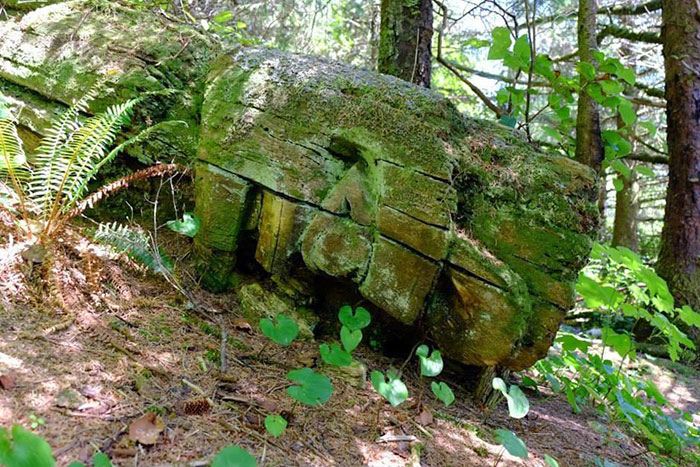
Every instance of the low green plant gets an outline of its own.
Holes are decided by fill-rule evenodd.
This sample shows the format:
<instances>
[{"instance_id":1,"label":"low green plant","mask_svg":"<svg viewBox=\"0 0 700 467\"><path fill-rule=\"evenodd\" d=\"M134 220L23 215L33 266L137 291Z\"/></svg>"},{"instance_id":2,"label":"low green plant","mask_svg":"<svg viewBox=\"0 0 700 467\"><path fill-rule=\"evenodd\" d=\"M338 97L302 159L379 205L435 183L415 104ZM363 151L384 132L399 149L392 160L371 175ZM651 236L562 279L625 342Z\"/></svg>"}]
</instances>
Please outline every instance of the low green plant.
<instances>
[{"instance_id":1,"label":"low green plant","mask_svg":"<svg viewBox=\"0 0 700 467\"><path fill-rule=\"evenodd\" d=\"M420 361L420 372L421 376L433 377L437 376L441 373L444 366L440 351L435 349L431 354L427 345L420 345L415 352Z\"/></svg>"},{"instance_id":2,"label":"low green plant","mask_svg":"<svg viewBox=\"0 0 700 467\"><path fill-rule=\"evenodd\" d=\"M349 366L352 362L352 357L349 351L342 349L337 343L329 344L320 344L319 351L324 363L335 366Z\"/></svg>"},{"instance_id":3,"label":"low green plant","mask_svg":"<svg viewBox=\"0 0 700 467\"><path fill-rule=\"evenodd\" d=\"M446 406L450 406L454 402L455 398L454 394L450 387L446 383L442 382L431 382L431 389L436 398L442 402Z\"/></svg>"},{"instance_id":4,"label":"low green plant","mask_svg":"<svg viewBox=\"0 0 700 467\"><path fill-rule=\"evenodd\" d=\"M34 414L29 414L29 419L31 420L30 427L33 429L35 429L46 424L45 419L38 417Z\"/></svg>"},{"instance_id":5,"label":"low green plant","mask_svg":"<svg viewBox=\"0 0 700 467\"><path fill-rule=\"evenodd\" d=\"M522 391L517 385L511 385L508 389L505 382L501 378L495 377L492 382L492 387L503 394L507 401L509 411L509 415L511 418L520 419L526 416L530 408L528 399Z\"/></svg>"},{"instance_id":6,"label":"low green plant","mask_svg":"<svg viewBox=\"0 0 700 467\"><path fill-rule=\"evenodd\" d=\"M390 403L392 407L397 407L407 399L409 395L407 387L394 371L390 370L387 373L386 377L381 371L376 370L371 372L371 381L372 385L377 392Z\"/></svg>"},{"instance_id":7,"label":"low green plant","mask_svg":"<svg viewBox=\"0 0 700 467\"><path fill-rule=\"evenodd\" d=\"M495 441L503 446L511 455L525 459L529 458L528 450L525 444L516 434L509 430L501 429L495 429Z\"/></svg>"},{"instance_id":8,"label":"low green plant","mask_svg":"<svg viewBox=\"0 0 700 467\"><path fill-rule=\"evenodd\" d=\"M235 445L231 445L221 449L211 463L211 467L257 467L257 460L247 450Z\"/></svg>"},{"instance_id":9,"label":"low green plant","mask_svg":"<svg viewBox=\"0 0 700 467\"><path fill-rule=\"evenodd\" d=\"M280 313L276 317L276 322L274 322L270 319L266 318L261 319L259 323L260 328L264 335L277 344L284 346L290 345L296 338L298 336L299 330L297 323L292 319Z\"/></svg>"},{"instance_id":10,"label":"low green plant","mask_svg":"<svg viewBox=\"0 0 700 467\"><path fill-rule=\"evenodd\" d=\"M172 220L167 222L166 225L169 229L175 232L192 238L196 236L200 229L201 222L199 218L190 212L185 212L181 220Z\"/></svg>"},{"instance_id":11,"label":"low green plant","mask_svg":"<svg viewBox=\"0 0 700 467\"><path fill-rule=\"evenodd\" d=\"M319 406L326 402L331 396L333 392L333 387L329 378L326 376L315 372L309 368L303 368L289 371L286 376L288 379L298 384L298 385L287 388L287 394L300 403L310 406Z\"/></svg>"},{"instance_id":12,"label":"low green plant","mask_svg":"<svg viewBox=\"0 0 700 467\"><path fill-rule=\"evenodd\" d=\"M267 415L264 421L264 425L268 433L269 433L274 437L279 437L285 430L288 424L286 419L280 415L276 414Z\"/></svg>"}]
</instances>

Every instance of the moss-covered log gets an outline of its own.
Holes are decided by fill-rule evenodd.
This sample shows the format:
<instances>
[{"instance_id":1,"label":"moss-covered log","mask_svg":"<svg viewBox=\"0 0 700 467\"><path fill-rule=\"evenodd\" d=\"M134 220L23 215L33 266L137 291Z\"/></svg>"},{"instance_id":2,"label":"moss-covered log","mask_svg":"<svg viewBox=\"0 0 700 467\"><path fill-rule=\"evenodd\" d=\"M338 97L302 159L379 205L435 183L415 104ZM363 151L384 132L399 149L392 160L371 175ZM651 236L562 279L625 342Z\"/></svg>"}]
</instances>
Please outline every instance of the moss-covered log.
<instances>
[{"instance_id":1,"label":"moss-covered log","mask_svg":"<svg viewBox=\"0 0 700 467\"><path fill-rule=\"evenodd\" d=\"M591 233L597 219L595 178L589 169L569 159L542 154L516 136L511 129L463 117L443 96L392 77L357 69L324 59L260 49L244 49L212 59L221 53L215 44L185 25L167 23L141 12L95 2L59 2L0 24L0 90L24 108L20 118L27 131L40 136L53 116L113 68L119 71L108 79L110 92L97 106L147 92L173 88L177 93L154 100L134 122L180 119L190 123L187 130L160 135L155 147L143 148L159 159L174 156L196 160L196 210L203 223L195 248L208 267L205 283L218 288L229 284L237 256L246 253L272 275L284 277L301 270L349 284L370 302L403 324L423 326L446 355L467 364L524 368L546 354L565 311L573 304L572 284L589 251ZM241 239L254 240L251 252L240 251Z\"/></svg>"},{"instance_id":2,"label":"moss-covered log","mask_svg":"<svg viewBox=\"0 0 700 467\"><path fill-rule=\"evenodd\" d=\"M405 82L318 58L258 49L246 49L236 54L224 56L213 66L204 97L198 169L198 214L205 220L198 244L220 277L211 282L224 284L233 266L238 235L244 229L258 230L256 259L269 273L283 275L300 262L315 273L353 281L363 296L404 324L423 323L444 353L464 363L524 368L546 354L565 311L573 304L572 284L591 246L590 232L597 220L595 180L591 170L568 159L538 153L509 130L496 124L466 119L444 97ZM226 199L222 205L212 199Z\"/></svg>"}]
</instances>

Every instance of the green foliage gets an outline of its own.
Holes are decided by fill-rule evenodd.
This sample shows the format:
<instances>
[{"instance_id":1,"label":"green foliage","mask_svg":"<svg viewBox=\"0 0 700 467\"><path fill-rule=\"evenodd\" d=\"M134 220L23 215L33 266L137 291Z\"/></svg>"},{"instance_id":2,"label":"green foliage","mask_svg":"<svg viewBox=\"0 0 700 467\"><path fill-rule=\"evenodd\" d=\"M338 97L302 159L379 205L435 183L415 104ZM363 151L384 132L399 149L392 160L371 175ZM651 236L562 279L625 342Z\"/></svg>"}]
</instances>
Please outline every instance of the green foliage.
<instances>
[{"instance_id":1,"label":"green foliage","mask_svg":"<svg viewBox=\"0 0 700 467\"><path fill-rule=\"evenodd\" d=\"M371 373L371 381L374 388L381 396L388 400L392 407L396 407L405 401L408 397L408 390L406 386L396 374L396 373L390 370L386 378L381 371L376 370Z\"/></svg>"},{"instance_id":2,"label":"green foliage","mask_svg":"<svg viewBox=\"0 0 700 467\"><path fill-rule=\"evenodd\" d=\"M450 406L454 402L455 398L454 394L451 389L446 383L442 382L437 382L433 381L431 384L431 389L433 393L439 400L443 402L445 406Z\"/></svg>"},{"instance_id":3,"label":"green foliage","mask_svg":"<svg viewBox=\"0 0 700 467\"><path fill-rule=\"evenodd\" d=\"M172 220L167 222L166 226L171 230L178 233L192 238L196 236L199 231L201 222L199 218L192 213L186 211L183 215L183 220Z\"/></svg>"},{"instance_id":4,"label":"green foliage","mask_svg":"<svg viewBox=\"0 0 700 467\"><path fill-rule=\"evenodd\" d=\"M347 326L342 326L340 334L341 341L344 347L347 352L352 352L360 343L363 337L363 334L361 330L350 330Z\"/></svg>"},{"instance_id":5,"label":"green foliage","mask_svg":"<svg viewBox=\"0 0 700 467\"><path fill-rule=\"evenodd\" d=\"M270 433L274 437L279 437L285 430L288 424L287 420L280 415L274 414L276 415L267 415L264 422L264 425L268 433Z\"/></svg>"},{"instance_id":6,"label":"green foliage","mask_svg":"<svg viewBox=\"0 0 700 467\"><path fill-rule=\"evenodd\" d=\"M361 330L369 325L371 321L371 315L364 307L357 307L354 312L350 306L342 306L339 311L339 319L341 323L351 331Z\"/></svg>"},{"instance_id":7,"label":"green foliage","mask_svg":"<svg viewBox=\"0 0 700 467\"><path fill-rule=\"evenodd\" d=\"M318 374L309 368L303 368L290 371L285 377L298 384L298 386L290 386L287 390L288 395L294 399L306 405L313 406L319 406L327 401L333 393L333 387L329 378L324 375Z\"/></svg>"},{"instance_id":8,"label":"green foliage","mask_svg":"<svg viewBox=\"0 0 700 467\"><path fill-rule=\"evenodd\" d=\"M211 467L257 467L257 461L247 450L235 445L231 445L222 449L216 456L212 462Z\"/></svg>"},{"instance_id":9,"label":"green foliage","mask_svg":"<svg viewBox=\"0 0 700 467\"><path fill-rule=\"evenodd\" d=\"M336 343L332 343L331 345L325 344L320 345L320 354L324 362L330 365L339 366L349 366L352 362L352 357L350 353L342 348Z\"/></svg>"},{"instance_id":10,"label":"green foliage","mask_svg":"<svg viewBox=\"0 0 700 467\"><path fill-rule=\"evenodd\" d=\"M170 257L159 247L141 230L124 225L121 225L115 222L111 224L100 224L94 237L96 241L111 246L116 250L127 255L130 258L145 266L150 270L159 274L168 274L172 272L174 268L174 263Z\"/></svg>"},{"instance_id":11,"label":"green foliage","mask_svg":"<svg viewBox=\"0 0 700 467\"><path fill-rule=\"evenodd\" d=\"M525 459L529 457L526 445L516 434L511 431L502 429L498 429L494 431L496 432L495 441L503 446L511 455Z\"/></svg>"},{"instance_id":12,"label":"green foliage","mask_svg":"<svg viewBox=\"0 0 700 467\"><path fill-rule=\"evenodd\" d=\"M440 351L436 349L429 355L429 349L427 345L421 345L416 350L416 354L420 360L420 366L421 376L435 377L441 373L444 366Z\"/></svg>"},{"instance_id":13,"label":"green foliage","mask_svg":"<svg viewBox=\"0 0 700 467\"><path fill-rule=\"evenodd\" d=\"M276 317L276 324L271 320L267 318L260 319L259 325L264 335L279 345L286 346L290 345L295 339L299 332L298 324L292 319L280 313Z\"/></svg>"},{"instance_id":14,"label":"green foliage","mask_svg":"<svg viewBox=\"0 0 700 467\"><path fill-rule=\"evenodd\" d=\"M34 414L30 414L29 418L31 421L30 427L31 429L35 429L46 424L45 419L38 417Z\"/></svg>"},{"instance_id":15,"label":"green foliage","mask_svg":"<svg viewBox=\"0 0 700 467\"><path fill-rule=\"evenodd\" d=\"M511 385L509 389L507 389L506 384L501 378L495 377L492 382L492 385L494 389L499 391L506 397L510 416L511 418L520 419L526 416L529 411L529 401L520 388L516 385Z\"/></svg>"},{"instance_id":16,"label":"green foliage","mask_svg":"<svg viewBox=\"0 0 700 467\"><path fill-rule=\"evenodd\" d=\"M652 338L664 341L673 360L678 359L683 347L693 348L693 344L673 321L689 325L699 322L700 315L688 307L676 308L666 283L633 252L624 248L613 248L596 245L593 252L594 264L580 276L576 287L587 306L601 315L602 333L602 346L600 352L592 352L591 343L572 334L563 333L556 339L561 351L535 364L535 371L542 382L548 384L556 392L563 392L575 413L579 412L583 405L590 404L611 421L626 426L635 436L645 441L650 451L666 456L671 455L692 463L700 460L697 453L687 448L700 442L700 429L692 424L690 415L671 406L651 380L637 366L627 370L623 364L636 356L634 340L622 327L627 326L626 321L646 320L653 330ZM605 356L608 349L613 349L622 359L616 364ZM670 411L675 412L675 416L669 416Z\"/></svg>"},{"instance_id":17,"label":"green foliage","mask_svg":"<svg viewBox=\"0 0 700 467\"><path fill-rule=\"evenodd\" d=\"M11 436L7 429L0 427L0 465L5 465L9 467L51 467L55 466L55 461L49 444L39 436L25 429L19 425L13 425L11 432Z\"/></svg>"}]
</instances>

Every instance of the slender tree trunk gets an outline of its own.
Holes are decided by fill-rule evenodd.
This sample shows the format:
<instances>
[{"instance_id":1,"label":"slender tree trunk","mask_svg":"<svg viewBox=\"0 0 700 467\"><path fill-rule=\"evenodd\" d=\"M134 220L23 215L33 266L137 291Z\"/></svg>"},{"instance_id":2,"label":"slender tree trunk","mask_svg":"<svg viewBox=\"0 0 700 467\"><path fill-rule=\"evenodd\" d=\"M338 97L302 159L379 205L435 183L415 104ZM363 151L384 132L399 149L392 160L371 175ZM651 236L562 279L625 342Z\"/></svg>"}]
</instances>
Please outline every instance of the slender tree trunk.
<instances>
[{"instance_id":1,"label":"slender tree trunk","mask_svg":"<svg viewBox=\"0 0 700 467\"><path fill-rule=\"evenodd\" d=\"M625 177L621 177L623 184L621 190L616 193L616 200L614 222L613 226L612 247L622 246L628 248L634 251L638 251L638 246L637 225L639 214L639 180L638 173L633 170L637 161L623 161L621 162L626 165L630 170L629 176ZM617 123L618 129L622 129L625 125L619 113L617 116ZM632 151L634 152L636 146L636 142L632 140ZM628 52L623 46L623 52L626 56ZM630 130L635 131L634 126Z\"/></svg>"},{"instance_id":2,"label":"slender tree trunk","mask_svg":"<svg viewBox=\"0 0 700 467\"><path fill-rule=\"evenodd\" d=\"M433 30L432 25L433 21L432 0L381 0L381 19L380 38L378 56L378 72L392 75L426 88L430 88L431 66L431 46Z\"/></svg>"},{"instance_id":3,"label":"slender tree trunk","mask_svg":"<svg viewBox=\"0 0 700 467\"><path fill-rule=\"evenodd\" d=\"M666 205L659 257L656 268L658 273L667 281L678 305L687 304L696 310L700 310L700 65L700 11L695 0L664 0L662 18L662 31L665 72L668 129L667 140L669 151L669 181L666 199ZM700 333L695 328L692 333L696 345L700 344Z\"/></svg>"},{"instance_id":4,"label":"slender tree trunk","mask_svg":"<svg viewBox=\"0 0 700 467\"><path fill-rule=\"evenodd\" d=\"M601 165L604 155L600 129L600 122L598 105L588 93L585 87L586 79L581 75L581 92L579 93L576 132L577 143L575 153L576 160L594 169L596 173L600 173ZM597 50L596 31L596 20L597 0L580 0L578 18L578 37L579 59L592 64L596 64L592 53Z\"/></svg>"},{"instance_id":5,"label":"slender tree trunk","mask_svg":"<svg viewBox=\"0 0 700 467\"><path fill-rule=\"evenodd\" d=\"M622 190L616 193L616 200L612 242L612 246L622 246L630 249L634 251L638 250L637 222L639 211L639 191L638 176L637 172L632 171L629 177L622 177L623 185Z\"/></svg>"}]
</instances>

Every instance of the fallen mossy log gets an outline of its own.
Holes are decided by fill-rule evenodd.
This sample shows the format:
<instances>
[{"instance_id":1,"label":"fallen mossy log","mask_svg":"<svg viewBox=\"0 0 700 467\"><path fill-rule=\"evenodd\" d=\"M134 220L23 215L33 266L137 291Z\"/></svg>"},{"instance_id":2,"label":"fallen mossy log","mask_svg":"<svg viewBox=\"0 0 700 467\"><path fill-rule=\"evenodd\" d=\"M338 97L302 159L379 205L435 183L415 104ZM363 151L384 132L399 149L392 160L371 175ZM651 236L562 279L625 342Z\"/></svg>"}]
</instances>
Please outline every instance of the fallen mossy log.
<instances>
[{"instance_id":1,"label":"fallen mossy log","mask_svg":"<svg viewBox=\"0 0 700 467\"><path fill-rule=\"evenodd\" d=\"M303 269L316 277L333 278L352 285L365 299L404 325L422 326L445 355L465 364L523 369L545 355L564 316L573 303L573 283L588 254L597 220L595 177L589 169L567 158L541 153L508 129L495 123L465 118L445 97L394 78L315 57L251 48L221 55L217 44L190 28L121 7L96 7L95 3L67 2L41 8L0 25L0 91L29 109L20 118L26 130L40 135L51 115L112 69L120 72L109 79L112 93L104 99L114 101L145 91L173 89L178 93L158 99L136 122L176 119L188 121L189 129L160 135L154 146L141 148L147 158L163 160L160 150L196 165L196 212L203 223L195 247L205 269L205 284L220 289L229 285L243 236L255 240L253 257L269 274L284 277Z\"/></svg>"}]
</instances>

